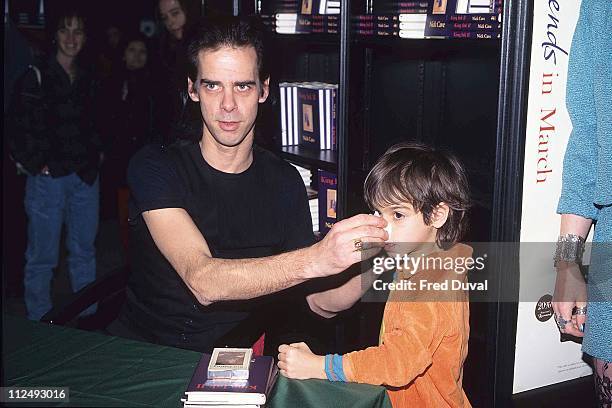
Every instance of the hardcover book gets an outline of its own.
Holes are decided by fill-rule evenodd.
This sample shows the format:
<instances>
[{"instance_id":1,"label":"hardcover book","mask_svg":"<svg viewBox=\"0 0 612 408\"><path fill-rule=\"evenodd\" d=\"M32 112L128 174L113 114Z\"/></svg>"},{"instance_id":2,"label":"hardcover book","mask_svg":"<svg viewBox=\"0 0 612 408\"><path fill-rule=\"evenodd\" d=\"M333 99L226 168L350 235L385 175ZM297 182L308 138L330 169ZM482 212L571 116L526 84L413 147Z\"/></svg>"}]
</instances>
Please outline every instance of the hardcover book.
<instances>
[{"instance_id":1,"label":"hardcover book","mask_svg":"<svg viewBox=\"0 0 612 408\"><path fill-rule=\"evenodd\" d=\"M333 226L337 219L337 178L336 174L322 170L319 170L318 175L319 181L318 186L319 214L319 231L323 234L327 233Z\"/></svg>"},{"instance_id":2,"label":"hardcover book","mask_svg":"<svg viewBox=\"0 0 612 408\"><path fill-rule=\"evenodd\" d=\"M196 368L185 393L184 404L203 405L240 405L244 404L261 405L266 402L266 397L273 387L277 374L276 366L272 357L266 356L258 356L251 359L248 380L237 381L210 379L207 373L211 355L203 354Z\"/></svg>"},{"instance_id":3,"label":"hardcover book","mask_svg":"<svg viewBox=\"0 0 612 408\"><path fill-rule=\"evenodd\" d=\"M299 132L299 144L303 147L311 149L320 149L325 136L324 122L321 119L324 112L320 112L324 105L321 99L323 96L316 87L311 84L302 84L297 91L297 115L300 123Z\"/></svg>"}]
</instances>

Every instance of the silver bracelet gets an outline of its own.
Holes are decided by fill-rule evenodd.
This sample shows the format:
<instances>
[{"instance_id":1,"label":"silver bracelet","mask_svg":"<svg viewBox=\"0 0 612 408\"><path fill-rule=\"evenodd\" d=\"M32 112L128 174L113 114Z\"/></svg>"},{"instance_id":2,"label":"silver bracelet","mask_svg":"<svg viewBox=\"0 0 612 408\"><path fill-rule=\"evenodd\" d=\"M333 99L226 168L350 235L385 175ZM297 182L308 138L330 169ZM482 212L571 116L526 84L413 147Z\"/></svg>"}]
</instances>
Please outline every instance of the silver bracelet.
<instances>
[{"instance_id":1,"label":"silver bracelet","mask_svg":"<svg viewBox=\"0 0 612 408\"><path fill-rule=\"evenodd\" d=\"M560 261L570 262L572 263L581 264L584 250L585 248L585 240L577 234L566 234L559 237L557 243L554 257L555 265Z\"/></svg>"}]
</instances>

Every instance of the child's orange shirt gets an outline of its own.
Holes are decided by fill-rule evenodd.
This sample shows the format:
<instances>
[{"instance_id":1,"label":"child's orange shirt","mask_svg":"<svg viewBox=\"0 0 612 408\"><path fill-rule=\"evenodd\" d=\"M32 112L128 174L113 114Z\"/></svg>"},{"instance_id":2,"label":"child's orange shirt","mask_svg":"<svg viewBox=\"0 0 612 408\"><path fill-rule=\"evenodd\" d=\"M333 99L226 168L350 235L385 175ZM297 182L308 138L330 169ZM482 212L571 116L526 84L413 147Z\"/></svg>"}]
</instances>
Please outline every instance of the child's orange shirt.
<instances>
[{"instance_id":1,"label":"child's orange shirt","mask_svg":"<svg viewBox=\"0 0 612 408\"><path fill-rule=\"evenodd\" d=\"M463 365L468 351L469 325L469 306L467 291L458 290L438 293L419 291L392 291L385 307L380 345L343 355L343 367L347 381L386 386L393 407L472 407L462 388ZM430 282L441 282L447 279L467 281L465 274L433 269L419 271L413 275L398 273L399 279L409 279L416 282L425 279ZM464 244L457 244L449 250L435 253L428 256L445 258L471 257L472 249Z\"/></svg>"}]
</instances>

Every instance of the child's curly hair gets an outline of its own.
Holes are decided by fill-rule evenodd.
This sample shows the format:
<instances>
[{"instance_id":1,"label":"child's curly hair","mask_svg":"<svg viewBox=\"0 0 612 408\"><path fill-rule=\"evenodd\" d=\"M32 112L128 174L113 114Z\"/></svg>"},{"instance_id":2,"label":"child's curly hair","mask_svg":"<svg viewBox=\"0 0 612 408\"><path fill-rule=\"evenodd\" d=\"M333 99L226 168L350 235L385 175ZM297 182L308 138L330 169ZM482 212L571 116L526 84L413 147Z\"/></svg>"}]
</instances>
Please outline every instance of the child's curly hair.
<instances>
[{"instance_id":1,"label":"child's curly hair","mask_svg":"<svg viewBox=\"0 0 612 408\"><path fill-rule=\"evenodd\" d=\"M457 158L449 152L444 152L422 144L410 142L403 142L390 147L379 159L367 176L364 186L364 194L366 202L372 210L409 202L415 210L421 212L425 223L429 226L434 209L441 203L447 204L450 210L447 221L437 232L436 243L443 249L449 248L461 239L465 228L465 213L470 208L469 188L465 170Z\"/></svg>"}]
</instances>

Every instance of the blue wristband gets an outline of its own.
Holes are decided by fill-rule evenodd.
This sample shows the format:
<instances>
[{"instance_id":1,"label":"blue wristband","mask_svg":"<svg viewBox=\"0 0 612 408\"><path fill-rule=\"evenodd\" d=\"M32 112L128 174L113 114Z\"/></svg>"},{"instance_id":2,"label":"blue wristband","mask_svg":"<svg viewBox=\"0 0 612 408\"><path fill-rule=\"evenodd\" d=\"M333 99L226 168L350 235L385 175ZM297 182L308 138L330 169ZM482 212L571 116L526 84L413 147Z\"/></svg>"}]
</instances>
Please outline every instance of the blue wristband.
<instances>
[{"instance_id":1,"label":"blue wristband","mask_svg":"<svg viewBox=\"0 0 612 408\"><path fill-rule=\"evenodd\" d=\"M339 381L346 382L346 377L343 370L343 356L336 354L334 354L332 358L332 362L333 372Z\"/></svg>"},{"instance_id":2,"label":"blue wristband","mask_svg":"<svg viewBox=\"0 0 612 408\"><path fill-rule=\"evenodd\" d=\"M334 381L330 372L330 368L332 368L332 364L331 359L332 355L331 354L327 354L325 357L325 365L324 369L326 374L327 379L330 381Z\"/></svg>"}]
</instances>

